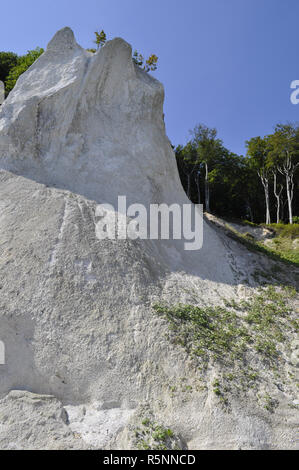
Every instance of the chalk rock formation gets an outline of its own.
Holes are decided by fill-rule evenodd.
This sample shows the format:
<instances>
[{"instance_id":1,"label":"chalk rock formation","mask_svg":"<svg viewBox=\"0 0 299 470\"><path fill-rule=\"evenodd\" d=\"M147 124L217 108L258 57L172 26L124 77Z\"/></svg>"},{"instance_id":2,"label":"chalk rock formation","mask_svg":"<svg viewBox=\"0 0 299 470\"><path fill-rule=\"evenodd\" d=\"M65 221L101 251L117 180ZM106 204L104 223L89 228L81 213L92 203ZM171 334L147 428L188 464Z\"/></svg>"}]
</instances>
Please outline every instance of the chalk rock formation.
<instances>
[{"instance_id":1,"label":"chalk rock formation","mask_svg":"<svg viewBox=\"0 0 299 470\"><path fill-rule=\"evenodd\" d=\"M76 450L89 448L86 444L80 437L71 430L68 424L68 417L67 413L59 400L52 396L43 394L39 395L24 391L12 391L3 398L0 402L1 417L0 430L0 435L1 449L15 450L38 449L72 449Z\"/></svg>"},{"instance_id":2,"label":"chalk rock formation","mask_svg":"<svg viewBox=\"0 0 299 470\"><path fill-rule=\"evenodd\" d=\"M222 298L241 295L241 280L250 276L249 259L254 270L256 257L217 233L204 221L204 247L196 253L184 252L181 242L150 240L97 240L95 232L95 204L106 202L116 205L118 195L126 195L129 203L188 203L180 183L173 152L165 133L163 118L163 86L132 63L130 46L121 39L114 39L93 55L76 44L72 31L66 27L55 35L44 54L20 78L15 88L0 110L0 338L5 344L5 365L0 365L0 448L114 448L130 446L130 423L138 422L143 410L154 416L154 420L172 428L178 437L175 441L191 448L291 448L295 445L292 413L285 401L281 416L271 418L254 403L235 400L230 414L222 410L212 389L199 386L201 375L183 348L169 342L166 322L154 314L151 305L156 302L196 302L201 305L217 302ZM170 393L170 384L181 383L187 380L190 399L182 390L174 400ZM211 384L218 372L211 368L207 380ZM42 435L39 431L41 422L46 424ZM32 427L31 439L25 438Z\"/></svg>"},{"instance_id":3,"label":"chalk rock formation","mask_svg":"<svg viewBox=\"0 0 299 470\"><path fill-rule=\"evenodd\" d=\"M162 84L132 63L132 47L119 37L111 41L95 54L86 51L77 44L72 31L67 27L56 34L49 44L45 53L19 79L16 87L2 106L0 117L0 167L53 187L69 190L100 203L109 203L117 208L118 195L126 195L127 204L140 203L147 206L151 203L189 203L180 183L173 151L165 132L163 109L164 90ZM205 236L209 241L209 247L205 244L198 256L184 254L184 266L197 273L199 262L201 266L200 276L226 283L234 281L234 276L227 258L227 252L213 231L206 225ZM172 260L177 266L181 266L181 243L163 244L173 253Z\"/></svg>"},{"instance_id":4,"label":"chalk rock formation","mask_svg":"<svg viewBox=\"0 0 299 470\"><path fill-rule=\"evenodd\" d=\"M29 177L46 184L74 191L96 201L106 201L116 205L118 195L127 195L129 203L169 202L176 199L180 185L171 147L165 133L163 118L163 85L133 64L131 47L124 40L117 38L108 42L96 55L86 51L76 43L73 33L68 27L57 33L49 44L46 51L27 73L21 76L15 89L6 102L1 115L0 128L1 141L0 154L1 167Z\"/></svg>"}]
</instances>

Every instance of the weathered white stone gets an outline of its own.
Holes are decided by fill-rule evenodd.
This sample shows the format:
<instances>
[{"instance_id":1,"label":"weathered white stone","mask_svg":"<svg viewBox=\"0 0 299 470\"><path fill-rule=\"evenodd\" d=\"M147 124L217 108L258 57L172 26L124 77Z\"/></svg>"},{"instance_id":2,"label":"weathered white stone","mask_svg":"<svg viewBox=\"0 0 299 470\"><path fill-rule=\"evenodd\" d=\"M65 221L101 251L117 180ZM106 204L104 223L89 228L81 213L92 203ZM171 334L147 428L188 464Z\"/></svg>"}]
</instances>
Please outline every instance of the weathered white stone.
<instances>
[{"instance_id":1,"label":"weathered white stone","mask_svg":"<svg viewBox=\"0 0 299 470\"><path fill-rule=\"evenodd\" d=\"M49 44L46 51L18 81L17 86L10 95L0 116L0 133L1 139L0 160L1 166L43 183L71 190L97 201L107 201L116 205L118 195L127 195L129 203L170 202L177 199L180 186L176 165L170 143L166 137L163 119L163 104L164 92L162 84L133 64L131 59L132 49L124 40L117 38L109 42L95 54L90 53L78 46L70 29L66 28L57 33ZM180 197L186 199L182 191Z\"/></svg>"},{"instance_id":2,"label":"weathered white stone","mask_svg":"<svg viewBox=\"0 0 299 470\"><path fill-rule=\"evenodd\" d=\"M10 450L49 449L87 449L88 447L77 433L74 433L68 425L68 416L62 405L55 397L48 395L39 395L24 391L13 391L0 401L0 438L1 448Z\"/></svg>"},{"instance_id":3,"label":"weathered white stone","mask_svg":"<svg viewBox=\"0 0 299 470\"><path fill-rule=\"evenodd\" d=\"M204 223L204 246L196 253L184 252L181 242L140 240L99 241L95 235L95 208L98 201L116 204L118 195L126 195L129 203L173 202L186 203L187 199L180 184L174 156L165 132L163 117L163 87L159 82L135 66L131 59L131 47L121 39L113 39L93 56L76 44L72 31L66 27L54 36L46 51L20 79L0 110L0 257L0 338L5 344L5 365L0 365L0 416L9 416L9 422L0 420L0 448L55 448L57 440L59 448L88 447L129 447L129 425L137 421L140 406L146 402L158 421L172 428L192 448L295 448L294 411L287 407L291 397L281 394L281 415L269 416L252 401L237 397L232 405L232 413L224 412L210 389L196 389L201 375L183 349L169 342L165 322L153 314L151 304L155 302L196 302L201 305L219 303L222 297L244 297L241 280L251 274L258 257L248 257L245 249ZM168 385L184 377L194 384L192 400L187 401L184 393L179 394L174 404ZM63 406L70 417L62 419L60 413ZM211 382L217 371L210 369ZM6 394L15 389L29 391ZM39 433L40 422L46 431ZM100 404L93 415L94 404Z\"/></svg>"}]
</instances>

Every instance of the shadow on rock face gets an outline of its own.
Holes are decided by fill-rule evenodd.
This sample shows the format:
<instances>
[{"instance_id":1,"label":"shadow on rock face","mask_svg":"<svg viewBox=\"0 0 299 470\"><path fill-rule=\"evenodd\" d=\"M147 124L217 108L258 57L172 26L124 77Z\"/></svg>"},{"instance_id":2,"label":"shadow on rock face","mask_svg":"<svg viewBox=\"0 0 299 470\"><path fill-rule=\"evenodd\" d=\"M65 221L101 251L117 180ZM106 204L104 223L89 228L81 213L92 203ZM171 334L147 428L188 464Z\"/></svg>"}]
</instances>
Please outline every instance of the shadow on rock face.
<instances>
[{"instance_id":1,"label":"shadow on rock face","mask_svg":"<svg viewBox=\"0 0 299 470\"><path fill-rule=\"evenodd\" d=\"M34 355L34 322L27 313L19 314L16 313L8 318L2 314L0 318L0 338L5 346L5 364L0 365L0 395L4 395L13 389L28 390L38 393L46 393L49 389L48 379L37 372Z\"/></svg>"}]
</instances>

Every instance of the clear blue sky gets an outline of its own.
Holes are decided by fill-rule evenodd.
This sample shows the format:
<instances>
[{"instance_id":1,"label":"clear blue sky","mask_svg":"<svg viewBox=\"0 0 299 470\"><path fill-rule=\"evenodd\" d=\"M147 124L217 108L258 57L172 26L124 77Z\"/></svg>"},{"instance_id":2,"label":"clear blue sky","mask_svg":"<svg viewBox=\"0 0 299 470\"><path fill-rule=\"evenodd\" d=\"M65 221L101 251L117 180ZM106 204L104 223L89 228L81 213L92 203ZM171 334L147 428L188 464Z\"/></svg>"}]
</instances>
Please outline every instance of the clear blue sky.
<instances>
[{"instance_id":1,"label":"clear blue sky","mask_svg":"<svg viewBox=\"0 0 299 470\"><path fill-rule=\"evenodd\" d=\"M244 141L253 136L270 133L276 122L299 121L299 107L290 103L290 82L299 78L299 0L51 0L16 0L12 2L1 2L0 50L11 50L21 54L37 46L45 47L55 32L62 27L69 26L73 29L77 40L83 47L92 47L93 32L103 27L109 38L121 36L146 55L154 51L159 57L159 67L154 75L164 83L166 93L165 114L167 133L173 144L185 143L189 136L188 132L196 123L201 122L218 129L219 136L229 149L237 153L245 153Z\"/></svg>"}]
</instances>

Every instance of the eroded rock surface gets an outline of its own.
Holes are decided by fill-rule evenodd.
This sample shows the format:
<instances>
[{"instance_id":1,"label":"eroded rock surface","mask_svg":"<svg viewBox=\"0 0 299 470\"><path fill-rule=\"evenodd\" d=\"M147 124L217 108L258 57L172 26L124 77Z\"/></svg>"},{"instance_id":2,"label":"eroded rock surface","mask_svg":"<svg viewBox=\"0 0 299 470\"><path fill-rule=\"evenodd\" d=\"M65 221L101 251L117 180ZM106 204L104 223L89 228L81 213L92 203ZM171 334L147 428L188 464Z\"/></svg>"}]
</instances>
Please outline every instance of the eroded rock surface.
<instances>
[{"instance_id":1,"label":"eroded rock surface","mask_svg":"<svg viewBox=\"0 0 299 470\"><path fill-rule=\"evenodd\" d=\"M204 378L197 364L182 346L169 341L169 329L164 319L153 314L153 303L194 303L202 306L218 304L225 298L241 299L253 294L252 272L261 263L260 258L214 230L208 223L204 222L204 244L200 252L185 252L181 242L150 240L97 240L95 232L95 209L97 203L107 202L116 205L118 195L126 195L129 203L188 203L180 183L174 156L165 132L163 118L163 87L159 82L134 65L131 58L131 47L121 39L110 41L94 56L76 44L72 31L66 27L54 36L46 51L28 71L21 76L15 88L0 109L0 301L0 339L6 343L6 365L0 365L0 448L124 448L137 445L132 438L149 415L155 426L174 429L172 442L188 448L295 448L296 403L293 388L277 389L272 397L280 403L272 414L257 402L256 391L249 398L232 394L229 409L225 409L213 391L213 384L222 367L210 365ZM265 382L273 385L272 376L264 372Z\"/></svg>"}]
</instances>

